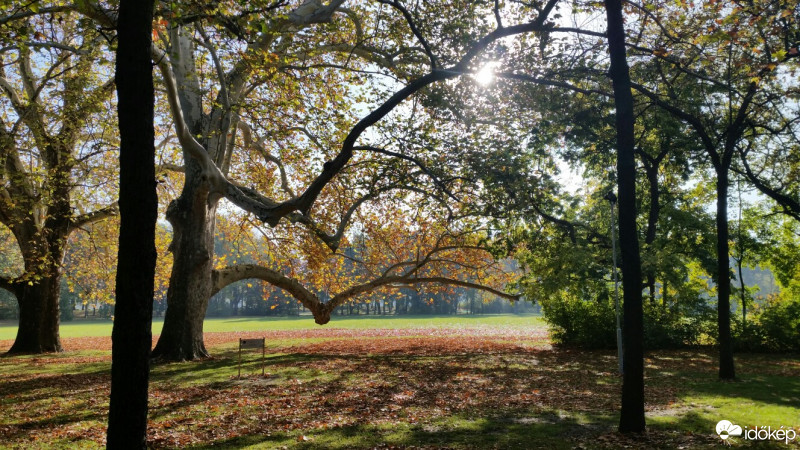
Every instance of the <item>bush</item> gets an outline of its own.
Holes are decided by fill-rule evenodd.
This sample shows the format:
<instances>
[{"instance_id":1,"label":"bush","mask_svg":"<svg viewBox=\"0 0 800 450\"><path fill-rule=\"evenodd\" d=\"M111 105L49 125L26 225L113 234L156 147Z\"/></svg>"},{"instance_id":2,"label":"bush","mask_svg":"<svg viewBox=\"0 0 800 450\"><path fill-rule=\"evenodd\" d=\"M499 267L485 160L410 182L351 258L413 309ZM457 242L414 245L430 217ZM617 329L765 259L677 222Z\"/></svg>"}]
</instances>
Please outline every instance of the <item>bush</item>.
<instances>
[{"instance_id":1,"label":"bush","mask_svg":"<svg viewBox=\"0 0 800 450\"><path fill-rule=\"evenodd\" d=\"M560 298L541 302L545 319L551 327L551 337L556 344L586 348L616 348L616 323L612 298L602 297L594 301L581 300L573 296L564 295ZM715 312L701 301L685 306L672 306L666 309L663 305L646 302L643 306L644 320L644 344L646 349L679 348L701 344L704 334L715 322Z\"/></svg>"},{"instance_id":2,"label":"bush","mask_svg":"<svg viewBox=\"0 0 800 450\"><path fill-rule=\"evenodd\" d=\"M613 300L606 298L602 298L597 301L585 301L564 293L561 297L540 302L545 319L551 327L551 339L557 344L587 348L616 348L615 318Z\"/></svg>"},{"instance_id":3,"label":"bush","mask_svg":"<svg viewBox=\"0 0 800 450\"><path fill-rule=\"evenodd\" d=\"M612 349L616 347L615 321L613 299L603 296L597 300L589 301L579 299L575 296L565 294L560 297L540 302L545 319L551 327L551 337L556 344L590 349L595 348L605 348ZM717 314L715 309L707 305L703 298L690 302L685 300L666 309L663 305L644 302L644 346L649 350L686 347L709 343L708 337L715 343L717 334ZM747 323L743 324L740 316L732 315L732 334L735 351L758 352L800 352L800 299L776 296L749 313Z\"/></svg>"},{"instance_id":4,"label":"bush","mask_svg":"<svg viewBox=\"0 0 800 450\"><path fill-rule=\"evenodd\" d=\"M704 319L700 317L685 316L679 312L669 310L660 305L655 305L647 303L644 307L644 333L645 337L644 344L646 349L680 348L699 344L701 337L701 328L698 324Z\"/></svg>"},{"instance_id":5,"label":"bush","mask_svg":"<svg viewBox=\"0 0 800 450\"><path fill-rule=\"evenodd\" d=\"M778 296L774 296L748 317L748 321L744 324L740 317L733 317L732 332L734 340L734 347L736 351L766 352L800 352L800 299L785 298Z\"/></svg>"}]
</instances>

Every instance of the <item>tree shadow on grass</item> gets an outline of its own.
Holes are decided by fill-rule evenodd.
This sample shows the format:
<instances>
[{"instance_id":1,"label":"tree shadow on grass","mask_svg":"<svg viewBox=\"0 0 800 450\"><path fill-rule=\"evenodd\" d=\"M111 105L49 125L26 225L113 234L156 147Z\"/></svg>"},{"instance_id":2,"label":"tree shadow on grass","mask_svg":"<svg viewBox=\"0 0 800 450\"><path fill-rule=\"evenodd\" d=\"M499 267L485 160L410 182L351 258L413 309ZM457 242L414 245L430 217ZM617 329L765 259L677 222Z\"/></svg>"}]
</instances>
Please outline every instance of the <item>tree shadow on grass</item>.
<instances>
[{"instance_id":1,"label":"tree shadow on grass","mask_svg":"<svg viewBox=\"0 0 800 450\"><path fill-rule=\"evenodd\" d=\"M41 433L50 433L56 428L81 422L99 422L104 423L107 418L107 411L105 407L100 411L91 411L64 413L58 414L37 420L26 420L22 422L10 424L2 427L0 434L0 442L12 442L32 436L37 436Z\"/></svg>"},{"instance_id":2,"label":"tree shadow on grass","mask_svg":"<svg viewBox=\"0 0 800 450\"><path fill-rule=\"evenodd\" d=\"M733 381L718 381L718 361L714 349L694 349L685 351L669 350L654 352L649 355L646 372L649 380L647 384L651 386L671 386L680 391L681 396L691 396L695 395L745 399L772 405L800 408L800 365L792 355L737 354L737 379Z\"/></svg>"},{"instance_id":3,"label":"tree shadow on grass","mask_svg":"<svg viewBox=\"0 0 800 450\"><path fill-rule=\"evenodd\" d=\"M390 426L379 426L371 424L360 424L288 433L252 434L206 443L195 448L215 446L226 448L244 448L252 446L260 448L275 448L282 445L291 448L312 448L349 449L393 447L406 448L488 448L528 449L537 448L560 449L574 448L576 443L602 432L608 431L612 425L611 417L602 416L582 417L580 421L574 417L568 417L556 411L509 410L504 413L487 417L481 412L469 412L443 417L430 423L422 424L401 423Z\"/></svg>"},{"instance_id":4,"label":"tree shadow on grass","mask_svg":"<svg viewBox=\"0 0 800 450\"><path fill-rule=\"evenodd\" d=\"M646 437L649 442L657 445L647 445L654 448L675 448L674 443L686 448L748 448L771 449L784 449L792 447L791 442L788 447L783 441L757 440L747 440L742 437L731 437L726 441L720 438L716 431L716 424L725 417L713 418L703 416L700 412L688 409L685 413L677 413L674 420L664 421L652 420L656 418L648 416L648 431ZM742 426L747 424L735 424Z\"/></svg>"},{"instance_id":5,"label":"tree shadow on grass","mask_svg":"<svg viewBox=\"0 0 800 450\"><path fill-rule=\"evenodd\" d=\"M800 410L800 378L787 376L753 375L748 375L731 382L724 382L713 380L701 380L685 387L684 395L696 395L719 396L730 398L739 398L772 405L791 407Z\"/></svg>"},{"instance_id":6,"label":"tree shadow on grass","mask_svg":"<svg viewBox=\"0 0 800 450\"><path fill-rule=\"evenodd\" d=\"M95 392L98 385L107 385L111 378L107 369L93 371L74 374L57 374L41 376L33 378L22 378L14 380L5 380L0 383L0 398L4 398L4 404L25 403L52 397L60 392L79 393L84 391L89 392Z\"/></svg>"}]
</instances>

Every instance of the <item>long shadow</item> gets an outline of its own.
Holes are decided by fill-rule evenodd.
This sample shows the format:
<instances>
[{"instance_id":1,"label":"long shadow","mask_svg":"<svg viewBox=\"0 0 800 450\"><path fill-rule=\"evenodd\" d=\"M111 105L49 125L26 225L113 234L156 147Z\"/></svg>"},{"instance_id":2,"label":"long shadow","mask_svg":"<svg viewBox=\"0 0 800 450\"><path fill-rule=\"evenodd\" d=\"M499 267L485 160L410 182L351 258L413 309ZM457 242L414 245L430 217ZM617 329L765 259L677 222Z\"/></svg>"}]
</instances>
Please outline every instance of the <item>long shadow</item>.
<instances>
[{"instance_id":1,"label":"long shadow","mask_svg":"<svg viewBox=\"0 0 800 450\"><path fill-rule=\"evenodd\" d=\"M99 370L79 373L59 374L48 375L34 378L6 381L0 382L0 398L8 399L12 398L16 400L15 403L28 402L52 397L52 392L42 393L44 394L24 395L28 392L45 389L52 389L69 388L73 390L77 386L85 386L88 384L96 386L110 381L110 374L108 369ZM85 389L90 392L93 388L89 387Z\"/></svg>"},{"instance_id":2,"label":"long shadow","mask_svg":"<svg viewBox=\"0 0 800 450\"><path fill-rule=\"evenodd\" d=\"M43 432L51 432L53 427L67 425L87 421L92 421L105 422L107 418L107 413L104 408L101 412L94 412L59 414L43 419L35 420L31 420L14 424L14 423L4 426L2 434L0 434L0 441L12 442L18 438L23 438L28 436L35 435L41 430Z\"/></svg>"},{"instance_id":3,"label":"long shadow","mask_svg":"<svg viewBox=\"0 0 800 450\"><path fill-rule=\"evenodd\" d=\"M174 363L160 363L151 375L151 380L155 382L168 382L178 377L182 383L190 379L192 373L200 373L197 378L203 379L202 372L210 370L225 371L231 374L229 378L202 384L203 389L175 386L166 388L174 392L186 391L187 395L179 395L179 400L151 407L150 414L151 418L157 418L197 404L213 400L219 391L230 389L237 385L250 382L253 373L257 374L255 379L262 379L258 376L261 365L260 354L258 358L252 357L246 362L242 363L243 381L234 376L238 369L237 351L233 350L217 354L212 358L194 362ZM289 368L302 368L304 364L324 360L324 356L299 353L287 354L267 355L265 359L265 368L267 372ZM251 395L271 395L271 389L281 389L289 383L277 380L275 382L264 386L257 383L251 386ZM330 385L332 390L341 385L347 376L347 372L342 372L336 379L326 382L325 386ZM187 369L187 364L196 365ZM346 359L355 359L358 357L354 356Z\"/></svg>"},{"instance_id":4,"label":"long shadow","mask_svg":"<svg viewBox=\"0 0 800 450\"><path fill-rule=\"evenodd\" d=\"M732 382L719 382L718 377L718 362L714 349L696 349L688 351L670 351L652 352L649 359L647 372L659 371L651 378L654 385L669 384L678 388L681 395L698 394L747 399L768 404L800 408L800 369L788 368L781 372L775 369L782 361L795 362L791 355L737 354L738 378Z\"/></svg>"},{"instance_id":5,"label":"long shadow","mask_svg":"<svg viewBox=\"0 0 800 450\"><path fill-rule=\"evenodd\" d=\"M239 363L237 349L214 354L211 358L196 361L178 362L154 362L151 367L151 381L167 381L180 375L180 381L186 381L187 375L191 376L192 372L200 372L208 370L229 370L236 374ZM326 355L300 353L282 354L273 354L267 353L264 360L267 371L272 366L297 365L327 359ZM243 356L242 363L243 373L245 368L250 369L256 366L260 367L262 356L249 353ZM346 357L337 357L341 359L354 359L358 356Z\"/></svg>"},{"instance_id":6,"label":"long shadow","mask_svg":"<svg viewBox=\"0 0 800 450\"><path fill-rule=\"evenodd\" d=\"M282 317L260 316L232 316L228 317L208 317L205 319L214 319L223 322L231 322L235 323L244 322L265 322L269 323L274 322L306 322L313 323L310 319L311 316L288 316Z\"/></svg>"},{"instance_id":7,"label":"long shadow","mask_svg":"<svg viewBox=\"0 0 800 450\"><path fill-rule=\"evenodd\" d=\"M672 449L679 445L684 448L704 447L709 448L730 448L731 444L736 447L781 449L792 448L791 442L788 447L783 441L768 441L746 440L741 437L732 437L726 442L716 434L716 427L718 420L705 417L695 411L689 411L679 416L677 420L666 424L652 422L648 423L648 438L650 442L661 442L663 447L668 448L662 444L667 439L676 444ZM646 446L655 448L655 446L648 445ZM742 426L746 424L736 424ZM646 444L646 440L641 443Z\"/></svg>"},{"instance_id":8,"label":"long shadow","mask_svg":"<svg viewBox=\"0 0 800 450\"><path fill-rule=\"evenodd\" d=\"M714 380L700 380L685 387L684 394L700 394L745 399L773 405L785 406L800 409L800 378L787 376L765 375L747 375L733 382L722 382Z\"/></svg>"},{"instance_id":9,"label":"long shadow","mask_svg":"<svg viewBox=\"0 0 800 450\"><path fill-rule=\"evenodd\" d=\"M587 423L580 423L575 418L563 416L554 411L510 410L501 415L487 416L484 412L462 413L442 418L430 424L413 424L400 431L385 427L361 424L304 432L310 438L309 442L296 444L297 448L439 448L509 448L530 449L537 448L560 449L575 448L576 442L584 441L599 433L611 431L613 424L612 418L605 416L590 417ZM283 441L292 440L293 433L275 433L269 435L251 434L202 444L193 448L218 447L237 449L257 446L271 448Z\"/></svg>"}]
</instances>

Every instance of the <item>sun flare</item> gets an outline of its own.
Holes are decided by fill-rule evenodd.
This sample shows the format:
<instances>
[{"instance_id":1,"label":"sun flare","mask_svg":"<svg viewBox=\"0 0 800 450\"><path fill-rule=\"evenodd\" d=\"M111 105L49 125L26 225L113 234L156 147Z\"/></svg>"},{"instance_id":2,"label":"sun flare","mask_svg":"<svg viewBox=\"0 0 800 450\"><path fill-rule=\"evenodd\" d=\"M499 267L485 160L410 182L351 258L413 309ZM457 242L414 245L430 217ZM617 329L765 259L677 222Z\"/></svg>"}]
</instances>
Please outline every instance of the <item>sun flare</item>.
<instances>
[{"instance_id":1,"label":"sun flare","mask_svg":"<svg viewBox=\"0 0 800 450\"><path fill-rule=\"evenodd\" d=\"M495 73L495 69L498 64L496 61L491 61L486 63L481 67L479 71L474 74L473 77L477 83L483 86L487 86L491 84L494 80L496 78Z\"/></svg>"}]
</instances>

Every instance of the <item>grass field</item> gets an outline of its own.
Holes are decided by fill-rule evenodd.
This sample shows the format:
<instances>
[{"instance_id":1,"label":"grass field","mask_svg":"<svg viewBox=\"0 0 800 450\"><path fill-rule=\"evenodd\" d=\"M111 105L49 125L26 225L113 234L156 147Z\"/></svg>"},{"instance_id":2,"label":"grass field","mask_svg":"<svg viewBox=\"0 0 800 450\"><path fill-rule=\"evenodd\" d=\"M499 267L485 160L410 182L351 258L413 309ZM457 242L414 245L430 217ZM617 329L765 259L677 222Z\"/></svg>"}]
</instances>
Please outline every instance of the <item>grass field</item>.
<instances>
[{"instance_id":1,"label":"grass field","mask_svg":"<svg viewBox=\"0 0 800 450\"><path fill-rule=\"evenodd\" d=\"M497 326L525 327L534 325L545 326L540 316L531 315L435 316L333 316L325 328L362 329L382 329L389 328L396 329L442 327ZM242 332L264 330L303 330L324 328L314 323L311 315L295 317L245 317L207 318L204 323L204 332ZM61 323L60 332L61 337L93 337L110 336L113 323L110 319L79 319ZM17 328L16 323L9 321L0 321L0 341L15 339ZM154 319L152 330L154 334L160 334L164 319Z\"/></svg>"},{"instance_id":2,"label":"grass field","mask_svg":"<svg viewBox=\"0 0 800 450\"><path fill-rule=\"evenodd\" d=\"M800 427L800 363L796 355L737 355L739 382L716 382L716 359L713 350L664 351L647 355L646 365L648 433L629 437L616 433L620 383L613 351L580 351L550 347L544 322L533 316L464 317L358 318L333 320L327 327L315 326L310 319L214 319L206 322L206 341L213 358L204 361L154 365L152 372L148 445L157 448L476 448L719 448L724 442L713 432L717 422L723 418L742 426ZM67 333L95 333L85 337L65 334L66 352L54 355L8 357L0 359L0 448L95 448L103 445L110 368L110 323L77 323ZM237 377L237 337L267 336L266 376L262 376L259 352L245 354L242 379ZM787 448L785 443L762 443L758 448ZM753 443L737 437L734 447L749 447ZM789 448L799 448L797 439Z\"/></svg>"}]
</instances>

